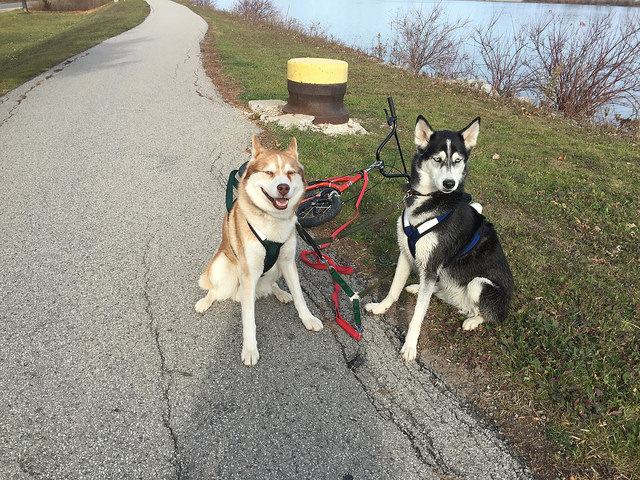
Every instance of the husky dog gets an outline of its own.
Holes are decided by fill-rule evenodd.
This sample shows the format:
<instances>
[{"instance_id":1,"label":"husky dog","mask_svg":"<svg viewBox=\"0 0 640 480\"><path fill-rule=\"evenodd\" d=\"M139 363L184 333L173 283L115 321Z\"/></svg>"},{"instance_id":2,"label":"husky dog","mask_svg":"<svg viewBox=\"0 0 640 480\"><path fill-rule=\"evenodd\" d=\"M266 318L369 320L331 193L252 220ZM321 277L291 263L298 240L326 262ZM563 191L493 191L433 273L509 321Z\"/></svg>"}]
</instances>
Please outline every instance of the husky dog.
<instances>
[{"instance_id":1,"label":"husky dog","mask_svg":"<svg viewBox=\"0 0 640 480\"><path fill-rule=\"evenodd\" d=\"M480 125L479 116L461 131L434 131L423 116L418 116L415 128L415 142L417 151L413 158L409 189L405 198L405 208L397 223L397 236L400 252L397 266L389 293L380 303L370 303L365 306L366 310L375 314L384 314L398 298L412 269L417 269L421 283L407 287L407 291L418 294L417 302L401 352L406 362L415 360L420 329L427 311L432 293L455 307L468 318L462 324L463 330L473 330L485 321L501 322L506 318L513 291L513 278L494 228L480 213L480 205L469 203L470 197L463 189L468 170L469 155L476 144Z\"/></svg>"},{"instance_id":2,"label":"husky dog","mask_svg":"<svg viewBox=\"0 0 640 480\"><path fill-rule=\"evenodd\" d=\"M323 323L310 312L303 297L295 262L296 242L296 211L305 191L304 170L298 159L296 138L292 139L290 146L283 152L266 150L261 146L257 137L252 135L252 157L238 184L238 198L223 220L221 245L199 280L199 286L208 291L207 295L196 303L195 308L198 313L206 311L214 301L233 299L241 303L243 333L242 362L249 367L255 365L260 357L257 347L254 303L256 298L272 294L283 303L293 302L304 325L308 330L319 331L323 329ZM282 273L291 294L280 289L276 283Z\"/></svg>"}]
</instances>

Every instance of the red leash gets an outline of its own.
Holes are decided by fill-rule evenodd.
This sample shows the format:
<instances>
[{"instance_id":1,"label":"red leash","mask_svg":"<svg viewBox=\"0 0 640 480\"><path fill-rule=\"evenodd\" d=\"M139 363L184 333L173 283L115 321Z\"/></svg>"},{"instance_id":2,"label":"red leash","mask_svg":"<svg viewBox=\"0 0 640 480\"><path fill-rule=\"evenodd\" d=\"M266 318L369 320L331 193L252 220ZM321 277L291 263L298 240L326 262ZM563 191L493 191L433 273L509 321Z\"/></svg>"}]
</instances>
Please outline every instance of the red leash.
<instances>
[{"instance_id":1,"label":"red leash","mask_svg":"<svg viewBox=\"0 0 640 480\"><path fill-rule=\"evenodd\" d=\"M357 218L359 214L359 206L362 200L368 184L368 172L365 170L363 170L363 186L357 200L355 205L356 209L356 213L351 219L336 230L330 236L335 240L338 234ZM321 247L321 248L325 248L326 244Z\"/></svg>"},{"instance_id":2,"label":"red leash","mask_svg":"<svg viewBox=\"0 0 640 480\"><path fill-rule=\"evenodd\" d=\"M313 268L321 270L328 270L330 265L336 272L344 274L349 274L353 273L353 267L347 266L339 266L329 257L318 251L313 251L305 250L300 253L301 258L305 264ZM361 339L361 333L342 317L339 310L339 294L341 286L333 275L332 276L334 283L334 291L331 298L334 304L334 308L336 317L336 321L340 327L344 329L348 334L358 341ZM362 200L368 184L368 175L367 171L363 171L363 186L356 202L356 214L348 221L330 235L335 240L338 234L359 216L359 206ZM354 296L358 304L358 311L356 321L359 324L359 298L356 294L352 292L351 302L354 302ZM309 254L314 255L318 261L313 262L307 258ZM342 284L347 293L351 290L346 284ZM326 243L318 248L321 249L327 247L330 243Z\"/></svg>"}]
</instances>

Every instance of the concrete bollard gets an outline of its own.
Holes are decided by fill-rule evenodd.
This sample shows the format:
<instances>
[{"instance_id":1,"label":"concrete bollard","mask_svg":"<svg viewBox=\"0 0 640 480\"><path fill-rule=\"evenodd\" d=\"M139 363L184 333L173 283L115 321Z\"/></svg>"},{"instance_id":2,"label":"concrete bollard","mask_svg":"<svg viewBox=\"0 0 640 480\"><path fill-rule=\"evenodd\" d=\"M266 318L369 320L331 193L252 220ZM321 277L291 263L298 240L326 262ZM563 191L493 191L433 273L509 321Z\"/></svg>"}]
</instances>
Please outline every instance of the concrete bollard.
<instances>
[{"instance_id":1,"label":"concrete bollard","mask_svg":"<svg viewBox=\"0 0 640 480\"><path fill-rule=\"evenodd\" d=\"M287 85L289 93L289 101L283 108L283 113L314 115L313 124L319 124L323 123L340 124L347 123L349 119L349 111L343 106L343 101L346 90L348 71L348 63L340 60L320 58L295 58L289 60L287 64Z\"/></svg>"}]
</instances>

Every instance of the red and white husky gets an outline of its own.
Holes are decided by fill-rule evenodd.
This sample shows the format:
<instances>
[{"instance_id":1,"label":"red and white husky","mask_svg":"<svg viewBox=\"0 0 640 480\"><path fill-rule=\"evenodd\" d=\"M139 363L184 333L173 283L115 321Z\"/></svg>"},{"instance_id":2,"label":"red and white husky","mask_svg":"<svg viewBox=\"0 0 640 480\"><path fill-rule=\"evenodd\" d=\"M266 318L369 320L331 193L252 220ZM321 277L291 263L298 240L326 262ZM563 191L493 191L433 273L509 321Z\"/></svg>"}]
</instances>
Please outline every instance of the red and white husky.
<instances>
[{"instance_id":1,"label":"red and white husky","mask_svg":"<svg viewBox=\"0 0 640 480\"><path fill-rule=\"evenodd\" d=\"M256 336L255 311L255 299L272 293L283 303L293 302L304 325L308 330L319 331L323 329L323 323L310 312L303 297L295 262L296 244L296 211L305 192L304 169L298 160L297 145L295 137L286 151L272 151L264 149L255 134L252 139L252 157L238 184L238 198L223 221L222 241L216 253L199 280L200 287L208 291L207 295L196 303L195 308L198 313L204 313L214 301L232 299L241 302L243 334L242 361L247 366L254 366L259 358ZM280 289L276 283L282 274L291 294Z\"/></svg>"}]
</instances>

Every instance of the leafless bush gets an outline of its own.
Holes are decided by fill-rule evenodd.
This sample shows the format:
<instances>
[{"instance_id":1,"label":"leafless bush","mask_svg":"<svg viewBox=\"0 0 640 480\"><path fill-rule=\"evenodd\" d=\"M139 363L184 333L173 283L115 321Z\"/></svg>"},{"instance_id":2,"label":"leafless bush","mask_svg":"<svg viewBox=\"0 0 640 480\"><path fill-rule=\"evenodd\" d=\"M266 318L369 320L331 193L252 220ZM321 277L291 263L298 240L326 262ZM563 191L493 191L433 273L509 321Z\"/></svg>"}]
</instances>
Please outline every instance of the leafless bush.
<instances>
[{"instance_id":1,"label":"leafless bush","mask_svg":"<svg viewBox=\"0 0 640 480\"><path fill-rule=\"evenodd\" d=\"M505 34L498 31L497 24L500 19L500 14L493 14L487 26L476 28L471 38L478 50L484 69L490 78L490 82L493 88L502 96L513 97L530 87L531 81L530 71L527 67L528 49L528 39L525 28L517 28L514 24L510 34Z\"/></svg>"},{"instance_id":2,"label":"leafless bush","mask_svg":"<svg viewBox=\"0 0 640 480\"><path fill-rule=\"evenodd\" d=\"M368 53L374 57L382 61L386 61L388 53L388 43L382 41L382 37L380 33L378 33L376 38L371 48Z\"/></svg>"},{"instance_id":3,"label":"leafless bush","mask_svg":"<svg viewBox=\"0 0 640 480\"><path fill-rule=\"evenodd\" d=\"M322 26L320 22L313 22L307 27L302 29L302 32L306 35L312 38L327 41L332 40L332 38L326 31Z\"/></svg>"},{"instance_id":4,"label":"leafless bush","mask_svg":"<svg viewBox=\"0 0 640 480\"><path fill-rule=\"evenodd\" d=\"M191 4L195 6L206 7L216 8L216 4L215 0L190 0Z\"/></svg>"},{"instance_id":5,"label":"leafless bush","mask_svg":"<svg viewBox=\"0 0 640 480\"><path fill-rule=\"evenodd\" d=\"M458 74L461 70L464 57L461 52L462 39L456 34L468 24L468 20L459 20L452 22L445 17L445 11L442 4L435 4L430 11L415 9L403 14L399 13L392 23L392 29L395 33L395 38L390 50L390 58L393 63L407 67L416 73L425 72L431 74L448 77Z\"/></svg>"},{"instance_id":6,"label":"leafless bush","mask_svg":"<svg viewBox=\"0 0 640 480\"><path fill-rule=\"evenodd\" d=\"M272 20L278 16L279 12L271 0L238 0L232 9L233 13L253 21L267 21Z\"/></svg>"},{"instance_id":7,"label":"leafless bush","mask_svg":"<svg viewBox=\"0 0 640 480\"><path fill-rule=\"evenodd\" d=\"M296 19L288 16L283 18L278 14L268 21L268 23L298 34L301 34L311 39L329 42L337 42L322 26L320 22L312 22L309 26L305 26L303 23Z\"/></svg>"},{"instance_id":8,"label":"leafless bush","mask_svg":"<svg viewBox=\"0 0 640 480\"><path fill-rule=\"evenodd\" d=\"M593 20L587 25L581 22L577 25L567 24L566 19L550 13L548 17L541 19L529 27L528 33L535 56L533 65L542 99L569 116L577 117L584 116L592 118L607 105L626 105L637 111L640 102L640 14L629 15L614 28L612 14Z\"/></svg>"}]
</instances>

